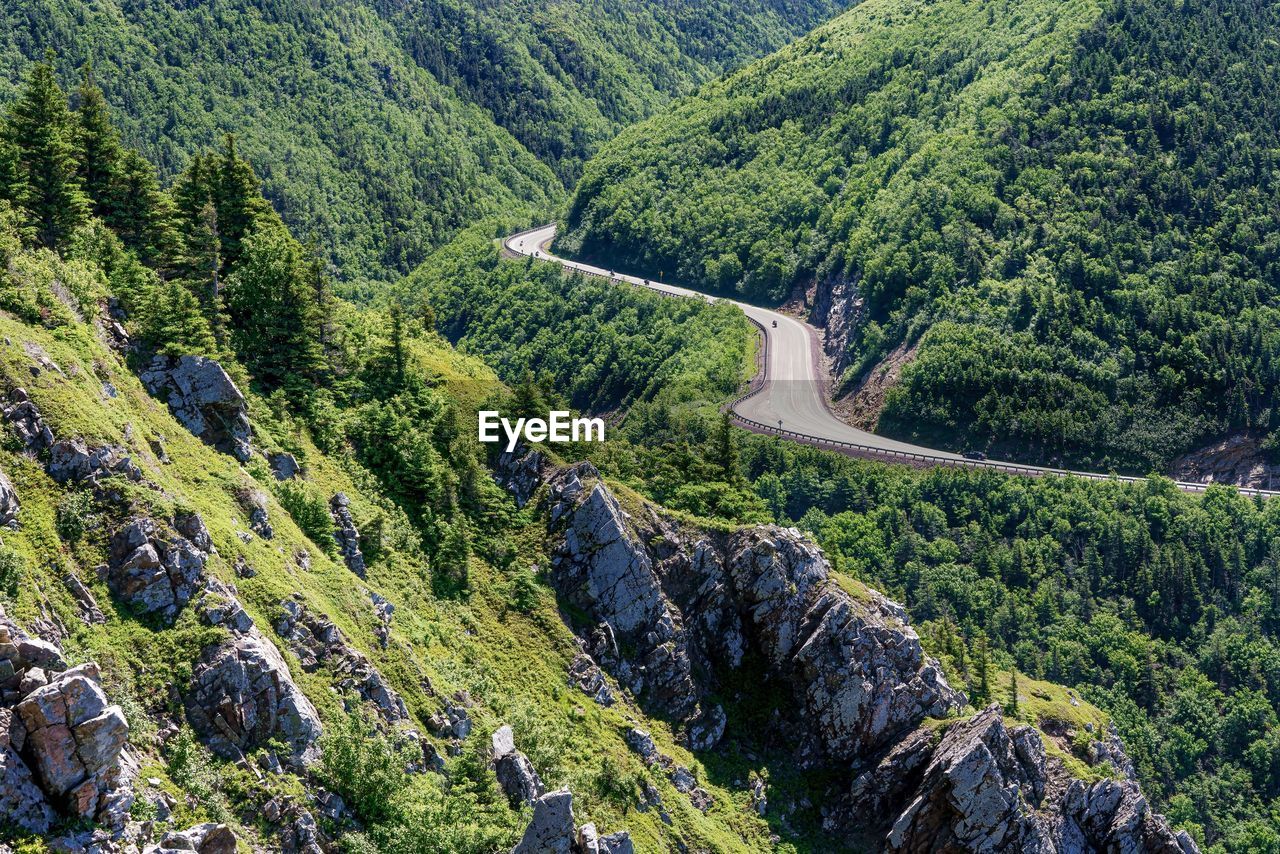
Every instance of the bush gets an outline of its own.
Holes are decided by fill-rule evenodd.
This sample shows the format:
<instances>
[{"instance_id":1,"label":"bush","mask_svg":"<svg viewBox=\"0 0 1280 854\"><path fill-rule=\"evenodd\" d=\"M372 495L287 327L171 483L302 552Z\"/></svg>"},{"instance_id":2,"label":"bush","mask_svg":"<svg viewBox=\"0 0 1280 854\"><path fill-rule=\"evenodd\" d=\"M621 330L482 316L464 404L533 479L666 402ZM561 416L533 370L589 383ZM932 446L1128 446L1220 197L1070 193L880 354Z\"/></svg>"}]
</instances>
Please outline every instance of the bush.
<instances>
[{"instance_id":1,"label":"bush","mask_svg":"<svg viewBox=\"0 0 1280 854\"><path fill-rule=\"evenodd\" d=\"M393 794L408 787L407 767L414 758L409 749L395 745L385 736L379 733L359 713L352 713L341 723L330 728L321 743L323 753L321 774L327 786L340 794L361 820L372 823L388 820L393 814Z\"/></svg>"},{"instance_id":2,"label":"bush","mask_svg":"<svg viewBox=\"0 0 1280 854\"><path fill-rule=\"evenodd\" d=\"M59 502L55 511L55 527L59 536L68 543L80 542L87 532L96 528L99 522L97 515L93 513L93 498L89 492L68 492Z\"/></svg>"},{"instance_id":3,"label":"bush","mask_svg":"<svg viewBox=\"0 0 1280 854\"><path fill-rule=\"evenodd\" d=\"M303 532L319 547L327 553L332 553L336 547L333 522L327 502L305 483L287 481L277 484L277 497L280 503Z\"/></svg>"},{"instance_id":4,"label":"bush","mask_svg":"<svg viewBox=\"0 0 1280 854\"><path fill-rule=\"evenodd\" d=\"M9 547L0 545L0 589L10 598L15 596L27 569L26 559L22 554Z\"/></svg>"}]
</instances>

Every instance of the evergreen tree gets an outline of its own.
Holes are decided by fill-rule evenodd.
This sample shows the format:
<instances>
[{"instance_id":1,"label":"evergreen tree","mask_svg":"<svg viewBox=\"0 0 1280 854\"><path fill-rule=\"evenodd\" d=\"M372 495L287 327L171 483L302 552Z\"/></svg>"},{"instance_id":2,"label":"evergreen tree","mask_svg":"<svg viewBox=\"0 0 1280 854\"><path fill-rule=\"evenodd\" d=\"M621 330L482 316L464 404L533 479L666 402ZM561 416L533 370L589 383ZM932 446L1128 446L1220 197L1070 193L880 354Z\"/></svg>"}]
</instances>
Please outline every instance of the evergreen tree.
<instances>
[{"instance_id":1,"label":"evergreen tree","mask_svg":"<svg viewBox=\"0 0 1280 854\"><path fill-rule=\"evenodd\" d=\"M10 106L6 125L10 141L17 150L20 194L16 200L26 211L33 223L37 241L46 247L55 248L68 238L89 216L89 202L83 190L76 160L76 126L65 95L55 79L53 52L48 52L45 61L34 66L19 98Z\"/></svg>"},{"instance_id":2,"label":"evergreen tree","mask_svg":"<svg viewBox=\"0 0 1280 854\"><path fill-rule=\"evenodd\" d=\"M521 418L546 417L548 406L541 390L536 382L532 371L526 370L515 390L512 405L515 417Z\"/></svg>"},{"instance_id":3,"label":"evergreen tree","mask_svg":"<svg viewBox=\"0 0 1280 854\"><path fill-rule=\"evenodd\" d=\"M1006 714L1010 717L1017 717L1019 713L1018 688L1017 672L1015 667L1010 670L1010 677L1009 690L1010 698L1008 703L1005 708Z\"/></svg>"},{"instance_id":4,"label":"evergreen tree","mask_svg":"<svg viewBox=\"0 0 1280 854\"><path fill-rule=\"evenodd\" d=\"M973 688L973 705L978 706L985 705L991 699L991 690L989 668L990 668L989 651L987 638L983 635L978 638L978 648L975 660L975 667L977 683Z\"/></svg>"},{"instance_id":5,"label":"evergreen tree","mask_svg":"<svg viewBox=\"0 0 1280 854\"><path fill-rule=\"evenodd\" d=\"M393 302L389 310L390 331L390 352L393 368L393 374L397 390L403 388L405 381L406 362L405 333L403 319L403 310L399 304Z\"/></svg>"},{"instance_id":6,"label":"evergreen tree","mask_svg":"<svg viewBox=\"0 0 1280 854\"><path fill-rule=\"evenodd\" d=\"M136 150L125 148L119 160L119 170L111 189L111 199L108 223L126 246L135 251L143 261L154 267L165 268L175 267L179 263L178 237L174 227L175 210L172 200L160 187L153 168Z\"/></svg>"},{"instance_id":7,"label":"evergreen tree","mask_svg":"<svg viewBox=\"0 0 1280 854\"><path fill-rule=\"evenodd\" d=\"M319 342L321 319L301 248L280 224L252 232L244 242L241 262L227 279L222 296L230 320L232 342L237 354L259 381L272 388L288 385L301 389L310 387L321 373L324 355Z\"/></svg>"},{"instance_id":8,"label":"evergreen tree","mask_svg":"<svg viewBox=\"0 0 1280 854\"><path fill-rule=\"evenodd\" d=\"M217 156L212 171L212 196L218 215L218 224L223 254L223 274L227 273L240 259L243 241L254 231L260 219L271 210L262 197L260 184L250 165L239 157L234 135L226 134L222 152Z\"/></svg>"},{"instance_id":9,"label":"evergreen tree","mask_svg":"<svg viewBox=\"0 0 1280 854\"><path fill-rule=\"evenodd\" d=\"M142 308L141 325L145 339L159 352L170 355L216 355L219 348L198 300L181 282L171 280L158 285L149 304Z\"/></svg>"},{"instance_id":10,"label":"evergreen tree","mask_svg":"<svg viewBox=\"0 0 1280 854\"><path fill-rule=\"evenodd\" d=\"M722 415L714 439L713 461L720 469L724 482L734 483L739 479L738 465L739 455L730 415L727 410Z\"/></svg>"},{"instance_id":11,"label":"evergreen tree","mask_svg":"<svg viewBox=\"0 0 1280 854\"><path fill-rule=\"evenodd\" d=\"M81 70L81 80L76 92L77 107L76 114L77 123L76 136L79 164L78 173L94 213L115 229L115 204L120 200L121 160L123 152L118 134L111 122L108 105L102 92L95 82L91 66L87 63Z\"/></svg>"}]
</instances>

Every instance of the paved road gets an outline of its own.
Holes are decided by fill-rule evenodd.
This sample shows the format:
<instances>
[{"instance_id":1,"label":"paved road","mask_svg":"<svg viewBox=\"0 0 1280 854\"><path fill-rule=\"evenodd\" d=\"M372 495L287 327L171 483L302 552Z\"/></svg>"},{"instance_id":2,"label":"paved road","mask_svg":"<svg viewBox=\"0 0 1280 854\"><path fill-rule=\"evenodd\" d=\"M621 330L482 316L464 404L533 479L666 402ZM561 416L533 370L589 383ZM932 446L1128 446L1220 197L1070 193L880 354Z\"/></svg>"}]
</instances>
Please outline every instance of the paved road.
<instances>
[{"instance_id":1,"label":"paved road","mask_svg":"<svg viewBox=\"0 0 1280 854\"><path fill-rule=\"evenodd\" d=\"M807 323L775 311L613 271L553 255L548 248L557 231L554 223L508 237L503 244L511 254L540 258L591 275L650 288L663 294L735 304L765 332L767 361L763 379L757 378L751 393L733 403L732 411L739 424L757 432L779 433L793 440L858 455L915 463L985 467L1026 475L1071 474L1091 479L1109 479L1109 475L1031 466L995 460L973 461L949 451L926 448L861 430L842 422L829 408L825 377L820 358L821 349L817 331ZM1207 484L1178 482L1178 487L1191 492L1203 491ZM1240 489L1247 494L1278 495L1280 491ZM1121 481L1139 481L1143 478L1117 477Z\"/></svg>"}]
</instances>

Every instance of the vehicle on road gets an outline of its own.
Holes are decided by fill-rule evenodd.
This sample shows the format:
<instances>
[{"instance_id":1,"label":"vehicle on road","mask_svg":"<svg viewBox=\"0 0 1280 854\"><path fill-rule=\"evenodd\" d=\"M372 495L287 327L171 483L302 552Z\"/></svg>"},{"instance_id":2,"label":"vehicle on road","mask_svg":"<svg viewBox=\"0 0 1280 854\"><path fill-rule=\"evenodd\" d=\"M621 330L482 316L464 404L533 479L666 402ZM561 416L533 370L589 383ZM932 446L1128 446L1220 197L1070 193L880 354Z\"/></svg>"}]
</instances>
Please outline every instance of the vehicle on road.
<instances>
[{"instance_id":1,"label":"vehicle on road","mask_svg":"<svg viewBox=\"0 0 1280 854\"><path fill-rule=\"evenodd\" d=\"M977 461L984 461L987 459L987 455L983 452L979 451L968 451L961 454L965 459Z\"/></svg>"}]
</instances>

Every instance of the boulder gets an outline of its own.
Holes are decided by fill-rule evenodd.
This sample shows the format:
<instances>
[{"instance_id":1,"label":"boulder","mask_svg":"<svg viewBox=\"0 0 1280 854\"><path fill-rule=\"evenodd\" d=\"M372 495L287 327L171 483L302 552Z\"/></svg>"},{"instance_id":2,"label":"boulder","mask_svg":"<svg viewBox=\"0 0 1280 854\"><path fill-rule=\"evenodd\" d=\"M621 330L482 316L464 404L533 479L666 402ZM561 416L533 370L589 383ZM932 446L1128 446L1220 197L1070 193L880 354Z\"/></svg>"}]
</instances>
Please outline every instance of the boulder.
<instances>
[{"instance_id":1,"label":"boulder","mask_svg":"<svg viewBox=\"0 0 1280 854\"><path fill-rule=\"evenodd\" d=\"M283 616L277 621L275 629L299 660L305 672L313 672L324 666L333 676L333 682L338 691L354 693L372 705L386 723L393 724L410 719L405 702L367 657L350 645L343 634L329 619L308 610L298 596L282 601Z\"/></svg>"},{"instance_id":2,"label":"boulder","mask_svg":"<svg viewBox=\"0 0 1280 854\"><path fill-rule=\"evenodd\" d=\"M69 816L93 820L107 811L118 794L120 778L120 754L127 740L129 728L120 706L109 705L100 684L97 665L85 664L62 673L24 697L15 708L25 733L21 752L26 758L46 798Z\"/></svg>"},{"instance_id":3,"label":"boulder","mask_svg":"<svg viewBox=\"0 0 1280 854\"><path fill-rule=\"evenodd\" d=\"M503 451L498 458L495 470L495 481L512 495L518 507L524 507L542 483L549 466L545 453L535 450L531 451L522 446L511 452Z\"/></svg>"},{"instance_id":4,"label":"boulder","mask_svg":"<svg viewBox=\"0 0 1280 854\"><path fill-rule=\"evenodd\" d=\"M208 444L246 463L251 457L250 437L252 432L244 396L219 363L209 358L187 355L176 358L157 355L146 369L140 374L140 378L151 394L165 400L175 418L192 433Z\"/></svg>"},{"instance_id":5,"label":"boulder","mask_svg":"<svg viewBox=\"0 0 1280 854\"><path fill-rule=\"evenodd\" d=\"M350 502L345 493L338 492L330 501L331 516L335 525L334 536L343 559L348 568L359 577L364 578L366 573L366 567L359 543L359 534L349 509Z\"/></svg>"},{"instance_id":6,"label":"boulder","mask_svg":"<svg viewBox=\"0 0 1280 854\"><path fill-rule=\"evenodd\" d=\"M200 602L204 621L227 628L229 637L204 650L183 696L187 717L193 728L217 754L233 759L276 738L289 746L288 765L299 769L310 765L319 758L320 717L314 707L294 681L278 649L254 625L232 592L215 584Z\"/></svg>"},{"instance_id":7,"label":"boulder","mask_svg":"<svg viewBox=\"0 0 1280 854\"><path fill-rule=\"evenodd\" d=\"M578 653L572 661L568 670L570 682L599 705L607 707L613 705L615 697L607 682L603 673L590 656L585 653Z\"/></svg>"},{"instance_id":8,"label":"boulder","mask_svg":"<svg viewBox=\"0 0 1280 854\"><path fill-rule=\"evenodd\" d=\"M587 854L634 854L634 847L627 832L621 831L602 837L598 836L594 824L587 823L580 828L575 827L572 805L572 794L567 790L560 790L543 795L533 802L533 815L519 843L512 849L512 854Z\"/></svg>"},{"instance_id":9,"label":"boulder","mask_svg":"<svg viewBox=\"0 0 1280 854\"><path fill-rule=\"evenodd\" d=\"M90 447L83 438L78 437L70 440L56 440L50 447L46 471L57 483L87 483L94 485L107 478L114 476L121 476L136 482L142 480L142 473L123 448L113 445Z\"/></svg>"},{"instance_id":10,"label":"boulder","mask_svg":"<svg viewBox=\"0 0 1280 854\"><path fill-rule=\"evenodd\" d=\"M182 831L170 831L162 837L159 844L145 849L145 854L176 854L181 851L185 854L236 854L238 839L232 830L224 824L207 823Z\"/></svg>"},{"instance_id":11,"label":"boulder","mask_svg":"<svg viewBox=\"0 0 1280 854\"><path fill-rule=\"evenodd\" d=\"M275 478L280 481L289 480L301 474L301 467L292 453L285 452L271 453L267 458L270 467Z\"/></svg>"},{"instance_id":12,"label":"boulder","mask_svg":"<svg viewBox=\"0 0 1280 854\"><path fill-rule=\"evenodd\" d=\"M20 508L20 503L16 490L8 477L4 472L0 470L0 526L16 528L18 524L18 516Z\"/></svg>"},{"instance_id":13,"label":"boulder","mask_svg":"<svg viewBox=\"0 0 1280 854\"><path fill-rule=\"evenodd\" d=\"M213 547L199 515L192 514L176 518L173 530L148 517L135 517L112 536L106 579L114 595L142 614L156 614L166 621L172 621L205 581L205 561Z\"/></svg>"},{"instance_id":14,"label":"boulder","mask_svg":"<svg viewBox=\"0 0 1280 854\"><path fill-rule=\"evenodd\" d=\"M532 803L544 794L545 788L541 780L527 757L515 748L512 728L507 724L495 731L491 739L493 767L500 787L506 795L512 807L516 808L525 803Z\"/></svg>"},{"instance_id":15,"label":"boulder","mask_svg":"<svg viewBox=\"0 0 1280 854\"><path fill-rule=\"evenodd\" d=\"M11 426L25 451L32 454L38 454L51 446L54 441L53 433L43 420L41 412L29 398L25 389L16 388L9 395L9 403L2 411L3 417Z\"/></svg>"}]
</instances>

